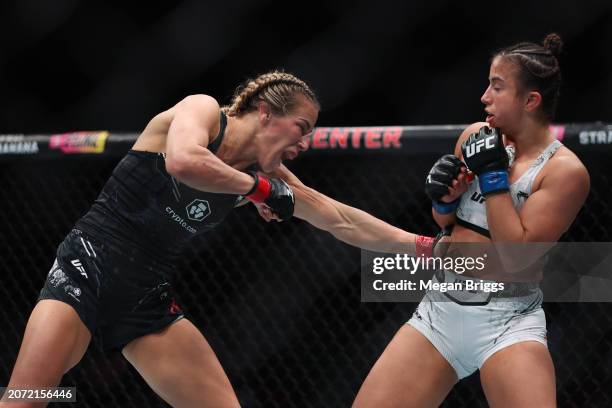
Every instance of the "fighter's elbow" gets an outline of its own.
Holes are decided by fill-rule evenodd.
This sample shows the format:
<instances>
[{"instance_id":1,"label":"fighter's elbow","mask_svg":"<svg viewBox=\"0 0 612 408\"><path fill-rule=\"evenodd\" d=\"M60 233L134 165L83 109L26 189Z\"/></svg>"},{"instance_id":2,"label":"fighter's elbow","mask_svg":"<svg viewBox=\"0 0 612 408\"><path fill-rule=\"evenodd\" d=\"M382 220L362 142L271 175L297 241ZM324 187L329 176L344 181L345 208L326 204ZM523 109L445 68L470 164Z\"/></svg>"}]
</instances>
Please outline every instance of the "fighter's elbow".
<instances>
[{"instance_id":1,"label":"fighter's elbow","mask_svg":"<svg viewBox=\"0 0 612 408\"><path fill-rule=\"evenodd\" d=\"M213 179L218 176L218 168L215 163L215 157L207 149L203 148L192 151L182 151L167 154L165 162L167 173L180 181L187 181L194 178L201 179Z\"/></svg>"},{"instance_id":2,"label":"fighter's elbow","mask_svg":"<svg viewBox=\"0 0 612 408\"><path fill-rule=\"evenodd\" d=\"M192 170L190 161L187 157L187 155L182 155L178 155L168 156L165 161L165 165L167 173L179 180L188 177Z\"/></svg>"}]
</instances>

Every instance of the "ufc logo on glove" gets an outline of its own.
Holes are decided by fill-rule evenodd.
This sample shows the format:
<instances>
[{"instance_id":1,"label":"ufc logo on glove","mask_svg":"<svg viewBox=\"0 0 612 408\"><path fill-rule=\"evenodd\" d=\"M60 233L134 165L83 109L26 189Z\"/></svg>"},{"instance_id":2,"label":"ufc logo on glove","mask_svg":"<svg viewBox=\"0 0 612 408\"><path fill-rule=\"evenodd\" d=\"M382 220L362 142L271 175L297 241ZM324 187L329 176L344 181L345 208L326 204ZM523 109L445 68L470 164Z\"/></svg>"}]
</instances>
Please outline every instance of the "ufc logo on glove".
<instances>
[{"instance_id":1,"label":"ufc logo on glove","mask_svg":"<svg viewBox=\"0 0 612 408\"><path fill-rule=\"evenodd\" d=\"M461 147L462 153L466 164L469 170L477 175L481 194L486 197L489 194L509 191L508 170L509 159L503 143L503 138L500 130L484 126L476 133L472 133L463 143Z\"/></svg>"},{"instance_id":2,"label":"ufc logo on glove","mask_svg":"<svg viewBox=\"0 0 612 408\"><path fill-rule=\"evenodd\" d=\"M494 140L496 136L494 133L493 135L489 136L485 139L481 139L477 140L475 144L470 144L466 146L466 157L469 158L475 154L481 152L483 145L487 150L495 148Z\"/></svg>"}]
</instances>

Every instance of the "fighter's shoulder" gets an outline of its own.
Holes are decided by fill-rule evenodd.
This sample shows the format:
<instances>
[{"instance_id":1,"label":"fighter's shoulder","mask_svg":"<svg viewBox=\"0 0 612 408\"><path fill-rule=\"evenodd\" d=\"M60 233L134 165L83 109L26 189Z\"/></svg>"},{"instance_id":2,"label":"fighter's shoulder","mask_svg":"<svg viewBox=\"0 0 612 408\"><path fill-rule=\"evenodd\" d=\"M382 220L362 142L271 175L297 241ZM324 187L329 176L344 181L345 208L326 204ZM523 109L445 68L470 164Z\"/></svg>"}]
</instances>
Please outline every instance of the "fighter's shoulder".
<instances>
[{"instance_id":1,"label":"fighter's shoulder","mask_svg":"<svg viewBox=\"0 0 612 408\"><path fill-rule=\"evenodd\" d=\"M187 121L198 124L205 127L210 130L218 129L219 125L220 106L216 99L211 96L203 94L194 94L184 98L173 107L173 120L179 118L183 122Z\"/></svg>"},{"instance_id":2,"label":"fighter's shoulder","mask_svg":"<svg viewBox=\"0 0 612 408\"><path fill-rule=\"evenodd\" d=\"M219 103L216 99L209 95L199 94L187 96L174 106L175 111L189 113L197 113L198 116L209 117L207 116L218 118L220 109Z\"/></svg>"},{"instance_id":3,"label":"fighter's shoulder","mask_svg":"<svg viewBox=\"0 0 612 408\"><path fill-rule=\"evenodd\" d=\"M590 178L588 171L582 162L575 153L565 146L561 146L550 159L548 164L544 168L545 174L551 176L559 180L575 180L582 183L587 182L588 183Z\"/></svg>"},{"instance_id":4,"label":"fighter's shoulder","mask_svg":"<svg viewBox=\"0 0 612 408\"><path fill-rule=\"evenodd\" d=\"M195 107L216 109L219 110L220 108L219 104L215 98L209 95L203 94L194 94L186 96L175 106L180 107Z\"/></svg>"},{"instance_id":5,"label":"fighter's shoulder","mask_svg":"<svg viewBox=\"0 0 612 408\"><path fill-rule=\"evenodd\" d=\"M469 136L472 133L477 133L481 128L485 126L489 126L490 125L486 122L474 122L466 127L462 133L460 137L460 138L465 135L465 137Z\"/></svg>"}]
</instances>

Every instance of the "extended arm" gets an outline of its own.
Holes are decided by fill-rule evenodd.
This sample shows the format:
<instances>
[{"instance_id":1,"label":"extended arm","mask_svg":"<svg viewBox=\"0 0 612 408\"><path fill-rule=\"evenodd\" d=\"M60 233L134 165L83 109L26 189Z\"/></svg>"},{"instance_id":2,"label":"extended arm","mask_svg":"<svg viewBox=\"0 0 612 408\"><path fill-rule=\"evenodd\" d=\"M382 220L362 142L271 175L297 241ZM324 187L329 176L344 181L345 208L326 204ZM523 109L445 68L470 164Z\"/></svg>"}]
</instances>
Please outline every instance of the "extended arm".
<instances>
[{"instance_id":1,"label":"extended arm","mask_svg":"<svg viewBox=\"0 0 612 408\"><path fill-rule=\"evenodd\" d=\"M364 249L378 252L415 254L416 249L415 242L417 235L397 228L363 211L337 201L305 185L285 167L281 166L273 175L282 178L292 187L295 197L295 211L294 215L308 222L314 226L330 233L340 240L354 246Z\"/></svg>"}]
</instances>

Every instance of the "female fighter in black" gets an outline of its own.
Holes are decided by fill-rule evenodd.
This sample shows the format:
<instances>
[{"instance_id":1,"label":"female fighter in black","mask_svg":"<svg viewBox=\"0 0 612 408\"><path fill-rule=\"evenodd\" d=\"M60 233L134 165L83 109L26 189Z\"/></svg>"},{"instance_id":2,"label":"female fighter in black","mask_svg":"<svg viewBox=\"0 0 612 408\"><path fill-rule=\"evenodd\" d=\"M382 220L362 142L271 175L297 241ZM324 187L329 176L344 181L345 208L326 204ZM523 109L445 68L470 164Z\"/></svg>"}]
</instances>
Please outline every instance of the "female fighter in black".
<instances>
[{"instance_id":1,"label":"female fighter in black","mask_svg":"<svg viewBox=\"0 0 612 408\"><path fill-rule=\"evenodd\" d=\"M173 298L170 284L177 260L185 243L193 236L212 229L245 197L256 203L265 203L284 220L293 214L294 199L290 188L282 180L265 178L247 170L256 165L263 171L272 171L285 159L291 159L307 148L306 137L314 127L320 109L316 97L306 83L287 73L270 72L248 82L236 92L231 106L221 109L216 100L206 95L191 95L151 120L128 153L117 166L95 203L59 246L56 259L28 322L18 357L8 387L35 388L56 386L63 375L82 358L94 333L99 334L105 348L119 348L157 394L173 406L194 407L236 407L240 404L217 358L202 334L183 314ZM38 405L25 402L12 402L10 408Z\"/></svg>"}]
</instances>

